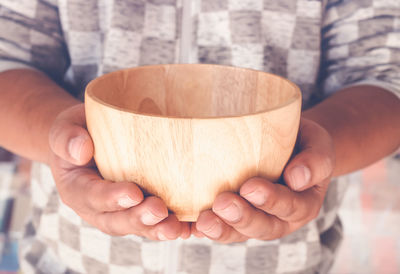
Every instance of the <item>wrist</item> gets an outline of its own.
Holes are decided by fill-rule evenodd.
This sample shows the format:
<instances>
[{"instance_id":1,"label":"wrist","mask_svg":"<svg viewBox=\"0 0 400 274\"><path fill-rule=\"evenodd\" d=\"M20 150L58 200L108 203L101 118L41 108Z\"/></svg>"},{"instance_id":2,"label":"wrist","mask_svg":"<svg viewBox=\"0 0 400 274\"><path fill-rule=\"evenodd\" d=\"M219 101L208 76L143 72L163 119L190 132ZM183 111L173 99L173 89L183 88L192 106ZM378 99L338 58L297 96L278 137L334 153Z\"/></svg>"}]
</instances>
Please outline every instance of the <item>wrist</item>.
<instances>
[{"instance_id":1,"label":"wrist","mask_svg":"<svg viewBox=\"0 0 400 274\"><path fill-rule=\"evenodd\" d=\"M334 171L334 176L346 174L365 167L393 152L400 146L400 128L397 126L400 122L400 101L391 93L383 89L373 86L353 86L337 92L319 104L303 112L302 116L315 122L327 130L332 137L335 148L336 162L337 163Z\"/></svg>"},{"instance_id":2,"label":"wrist","mask_svg":"<svg viewBox=\"0 0 400 274\"><path fill-rule=\"evenodd\" d=\"M0 94L0 145L16 154L29 159L47 163L49 154L48 135L51 126L59 113L73 105L79 102L45 75L38 71L27 69L19 69L0 73L0 87L2 91Z\"/></svg>"}]
</instances>

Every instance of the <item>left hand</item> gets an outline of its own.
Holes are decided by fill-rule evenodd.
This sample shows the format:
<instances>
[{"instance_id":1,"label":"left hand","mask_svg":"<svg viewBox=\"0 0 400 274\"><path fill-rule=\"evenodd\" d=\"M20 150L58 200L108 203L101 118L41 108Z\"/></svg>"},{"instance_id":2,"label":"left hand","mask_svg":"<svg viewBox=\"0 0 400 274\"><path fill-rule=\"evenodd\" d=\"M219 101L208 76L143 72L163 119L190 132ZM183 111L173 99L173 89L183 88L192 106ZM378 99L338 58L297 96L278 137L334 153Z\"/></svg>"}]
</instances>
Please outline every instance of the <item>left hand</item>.
<instances>
[{"instance_id":1,"label":"left hand","mask_svg":"<svg viewBox=\"0 0 400 274\"><path fill-rule=\"evenodd\" d=\"M213 240L223 243L228 243L245 241L251 238L262 240L271 240L280 238L293 232L317 217L323 202L335 164L335 153L332 138L326 130L313 121L303 118L300 125L298 144L299 153L290 160L285 169L283 175L286 185L273 183L262 178L253 178L244 183L240 189L240 195L230 192L226 192L218 195L211 209L201 213L197 222L192 224L192 234L201 237L205 236Z\"/></svg>"}]
</instances>

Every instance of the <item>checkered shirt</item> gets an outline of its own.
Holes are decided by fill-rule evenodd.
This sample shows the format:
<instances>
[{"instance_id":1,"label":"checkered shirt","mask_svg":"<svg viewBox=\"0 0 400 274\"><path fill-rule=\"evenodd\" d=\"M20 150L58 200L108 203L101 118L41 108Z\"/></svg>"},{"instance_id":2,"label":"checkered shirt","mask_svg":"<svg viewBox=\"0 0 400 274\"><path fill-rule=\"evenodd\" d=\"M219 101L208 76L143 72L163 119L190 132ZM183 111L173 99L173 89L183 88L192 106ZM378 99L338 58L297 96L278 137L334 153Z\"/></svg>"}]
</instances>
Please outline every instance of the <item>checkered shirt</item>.
<instances>
[{"instance_id":1,"label":"checkered shirt","mask_svg":"<svg viewBox=\"0 0 400 274\"><path fill-rule=\"evenodd\" d=\"M79 98L87 83L95 77L117 69L152 64L185 62L194 63L214 63L258 69L278 74L291 80L300 86L303 94L304 106L308 106L346 86L368 84L379 86L398 94L400 85L400 1L392 0L185 0L0 0L0 70L27 67L42 70ZM244 243L224 245L207 240L194 238L165 242L154 242L137 236L113 237L102 233L84 222L70 209L61 202L48 167L37 164L33 170L32 191L33 205L31 218L21 245L21 265L24 273L256 273L327 273L341 236L341 224L336 214L346 183L335 179L330 185L325 201L318 218L292 234L274 241L250 240Z\"/></svg>"}]
</instances>

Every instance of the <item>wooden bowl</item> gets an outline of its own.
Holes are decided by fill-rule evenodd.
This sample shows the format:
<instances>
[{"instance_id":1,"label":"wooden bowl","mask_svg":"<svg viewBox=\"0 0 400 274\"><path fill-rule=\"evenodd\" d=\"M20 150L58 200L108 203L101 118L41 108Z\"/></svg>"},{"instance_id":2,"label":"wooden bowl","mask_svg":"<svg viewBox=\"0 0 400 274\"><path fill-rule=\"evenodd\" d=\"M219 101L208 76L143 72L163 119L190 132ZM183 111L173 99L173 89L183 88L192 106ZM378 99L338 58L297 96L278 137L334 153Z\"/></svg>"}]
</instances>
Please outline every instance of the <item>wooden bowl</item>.
<instances>
[{"instance_id":1,"label":"wooden bowl","mask_svg":"<svg viewBox=\"0 0 400 274\"><path fill-rule=\"evenodd\" d=\"M87 125L95 146L95 160L101 174L105 179L115 181L131 181L136 183L146 192L161 197L172 212L182 221L196 221L200 212L211 207L216 195L225 191L237 191L245 180L255 176L261 176L273 181L278 179L292 152L296 140L299 124L301 108L301 93L296 85L278 76L253 70L217 65L184 64L180 65L163 65L139 67L113 72L95 79L88 84L85 94L85 104Z\"/></svg>"}]
</instances>

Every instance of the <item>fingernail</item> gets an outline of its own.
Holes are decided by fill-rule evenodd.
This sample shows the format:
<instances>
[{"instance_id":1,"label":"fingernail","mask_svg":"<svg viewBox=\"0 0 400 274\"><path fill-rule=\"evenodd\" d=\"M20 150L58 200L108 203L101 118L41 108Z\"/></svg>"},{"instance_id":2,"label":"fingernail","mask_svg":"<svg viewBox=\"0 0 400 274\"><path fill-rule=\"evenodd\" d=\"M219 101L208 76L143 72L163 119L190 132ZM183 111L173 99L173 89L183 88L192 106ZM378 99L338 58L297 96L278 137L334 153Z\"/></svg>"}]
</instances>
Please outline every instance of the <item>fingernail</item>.
<instances>
[{"instance_id":1,"label":"fingernail","mask_svg":"<svg viewBox=\"0 0 400 274\"><path fill-rule=\"evenodd\" d=\"M221 236L222 232L222 225L218 222L217 222L208 229L204 231L201 231L209 237L214 238L212 239L217 239Z\"/></svg>"},{"instance_id":2,"label":"fingernail","mask_svg":"<svg viewBox=\"0 0 400 274\"><path fill-rule=\"evenodd\" d=\"M127 195L124 196L120 197L118 200L118 205L124 208L130 208L138 204Z\"/></svg>"},{"instance_id":3,"label":"fingernail","mask_svg":"<svg viewBox=\"0 0 400 274\"><path fill-rule=\"evenodd\" d=\"M290 177L292 181L293 182L291 182L295 190L300 189L306 187L309 182L311 177L311 174L310 169L304 166L300 165L298 166L293 167L290 172Z\"/></svg>"},{"instance_id":4,"label":"fingernail","mask_svg":"<svg viewBox=\"0 0 400 274\"><path fill-rule=\"evenodd\" d=\"M265 203L266 199L265 195L260 191L259 190L255 190L251 192L243 196L243 197L251 203L256 206L261 206Z\"/></svg>"},{"instance_id":5,"label":"fingernail","mask_svg":"<svg viewBox=\"0 0 400 274\"><path fill-rule=\"evenodd\" d=\"M224 209L220 210L216 210L216 213L221 217L228 221L232 222L236 222L240 220L241 216L241 213L239 209L236 204L232 203L229 206Z\"/></svg>"},{"instance_id":6,"label":"fingernail","mask_svg":"<svg viewBox=\"0 0 400 274\"><path fill-rule=\"evenodd\" d=\"M159 232L157 232L157 236L160 241L165 241L169 240L163 233Z\"/></svg>"},{"instance_id":7,"label":"fingernail","mask_svg":"<svg viewBox=\"0 0 400 274\"><path fill-rule=\"evenodd\" d=\"M156 216L150 212L148 211L147 211L142 214L141 219L142 223L149 226L154 225L160 222L162 219Z\"/></svg>"},{"instance_id":8,"label":"fingernail","mask_svg":"<svg viewBox=\"0 0 400 274\"><path fill-rule=\"evenodd\" d=\"M80 156L82 148L86 140L86 138L85 137L80 135L80 136L75 137L69 141L68 147L68 151L71 157L78 161L80 160Z\"/></svg>"}]
</instances>

